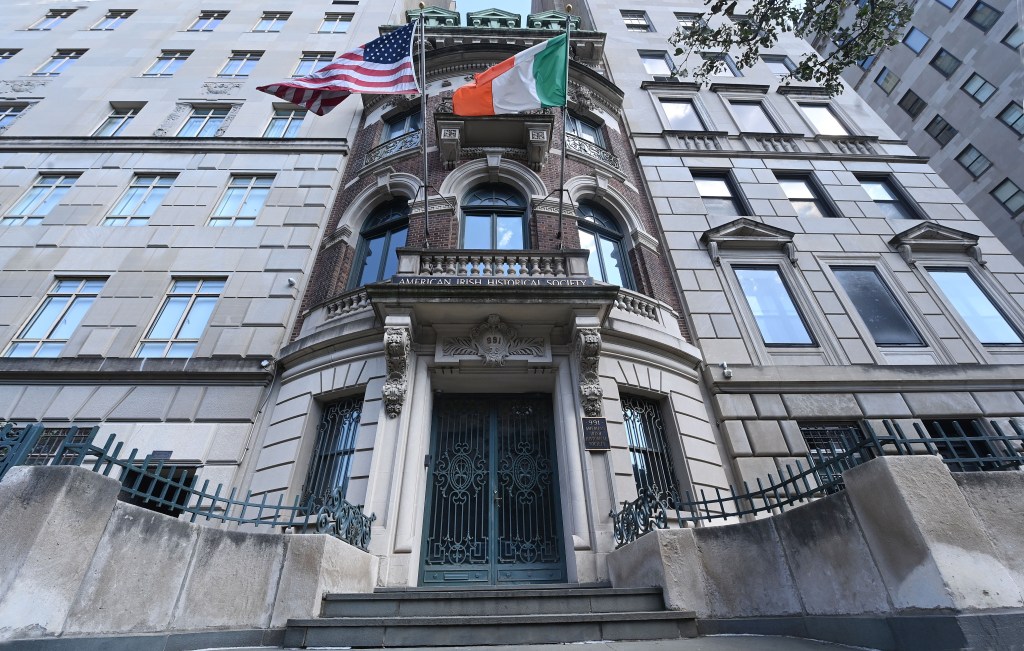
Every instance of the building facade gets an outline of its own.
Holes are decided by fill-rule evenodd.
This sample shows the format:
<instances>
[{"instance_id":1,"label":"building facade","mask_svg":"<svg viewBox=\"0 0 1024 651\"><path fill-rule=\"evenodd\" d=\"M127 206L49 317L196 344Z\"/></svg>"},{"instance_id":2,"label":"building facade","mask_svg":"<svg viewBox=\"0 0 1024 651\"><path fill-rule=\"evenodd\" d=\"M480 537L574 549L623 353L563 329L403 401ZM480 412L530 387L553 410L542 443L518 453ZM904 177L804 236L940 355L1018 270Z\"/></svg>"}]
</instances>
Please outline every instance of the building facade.
<instances>
[{"instance_id":1,"label":"building facade","mask_svg":"<svg viewBox=\"0 0 1024 651\"><path fill-rule=\"evenodd\" d=\"M145 454L161 452L172 466L272 501L297 499L313 511L337 491L375 516L369 551L379 558L379 586L603 583L614 542L612 512L650 487L676 502L779 476L786 464L840 442L834 432L957 423L966 438L1024 415L1019 368L1024 359L1024 268L933 171L853 92L831 99L811 85L781 85L775 72L810 46L788 40L740 78L723 58L722 74L707 89L674 77L666 38L704 5L625 7L595 0L564 14L553 3L535 2L527 16L497 9L461 14L448 7L337 1L269 6L180 4L172 10L145 3L128 16L104 2L73 10L39 4L21 6L0 80L11 121L3 135L2 229L5 336L1 370L4 419L52 425L99 424ZM423 15L426 25L426 111L417 97L366 95L349 99L327 117L313 119L254 90ZM488 117L455 116L450 96L474 74L564 30L572 24L567 108ZM423 192L424 142L430 177Z\"/></svg>"},{"instance_id":2,"label":"building facade","mask_svg":"<svg viewBox=\"0 0 1024 651\"><path fill-rule=\"evenodd\" d=\"M1018 163L1024 155L1024 111L1022 107L1024 30L1019 4L1008 0L987 2L945 0L916 2L902 42L848 70L843 76L883 120L920 155L927 156L932 167L1018 259L1024 260L1024 239L1020 217L1024 207L1024 180ZM822 37L813 43L820 51L827 51L832 42Z\"/></svg>"}]
</instances>

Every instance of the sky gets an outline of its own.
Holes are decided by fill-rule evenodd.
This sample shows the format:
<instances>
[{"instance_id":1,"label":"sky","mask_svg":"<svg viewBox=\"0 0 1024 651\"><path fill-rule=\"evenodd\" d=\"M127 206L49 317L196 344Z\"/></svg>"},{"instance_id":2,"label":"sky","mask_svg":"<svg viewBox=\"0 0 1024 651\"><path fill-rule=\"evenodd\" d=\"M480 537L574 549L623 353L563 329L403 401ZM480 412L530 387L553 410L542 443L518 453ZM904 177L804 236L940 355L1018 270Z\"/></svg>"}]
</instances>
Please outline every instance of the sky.
<instances>
[{"instance_id":1,"label":"sky","mask_svg":"<svg viewBox=\"0 0 1024 651\"><path fill-rule=\"evenodd\" d=\"M457 0L457 9L464 17L467 12L473 12L485 9L496 8L511 12L520 14L525 22L526 17L530 12L531 0Z\"/></svg>"}]
</instances>

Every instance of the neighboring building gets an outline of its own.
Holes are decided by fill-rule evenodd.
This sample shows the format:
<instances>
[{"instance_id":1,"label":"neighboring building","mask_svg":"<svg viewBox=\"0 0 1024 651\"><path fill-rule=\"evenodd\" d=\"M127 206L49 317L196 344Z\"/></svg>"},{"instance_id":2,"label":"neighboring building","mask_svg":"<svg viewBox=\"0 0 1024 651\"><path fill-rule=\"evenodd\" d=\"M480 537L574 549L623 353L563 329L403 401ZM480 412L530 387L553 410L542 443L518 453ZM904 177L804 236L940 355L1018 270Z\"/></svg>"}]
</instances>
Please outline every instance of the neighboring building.
<instances>
[{"instance_id":1,"label":"neighboring building","mask_svg":"<svg viewBox=\"0 0 1024 651\"><path fill-rule=\"evenodd\" d=\"M1024 29L1019 2L1008 0L923 0L916 2L902 42L844 72L844 78L915 152L924 156L943 179L1018 259L1024 261L1024 173L1019 162L1024 159ZM818 38L813 46L824 52L833 46L829 38Z\"/></svg>"},{"instance_id":2,"label":"neighboring building","mask_svg":"<svg viewBox=\"0 0 1024 651\"><path fill-rule=\"evenodd\" d=\"M0 417L51 424L97 423L145 452L169 450L172 463L272 502L297 498L314 510L335 491L376 515L369 550L380 559L380 586L603 582L614 543L611 512L652 486L677 501L771 478L810 450L827 450L834 431L862 433L890 418L908 427L955 420L971 431L1024 415L1018 380L1024 357L1024 269L944 183L853 93L830 100L811 85L780 86L776 73L810 47L790 38L741 78L727 65L708 90L672 77L667 37L704 4L612 8L606 3L580 4L571 18L542 1L525 17L494 9L462 15L445 7L336 2L279 2L277 11L223 2L216 13L186 2L172 11L143 6L117 26L117 44L88 30L111 10L104 1L73 12L47 32L13 31L2 37L18 52L0 68L20 115L0 140L4 153L1 238L6 322ZM303 119L296 138L261 138L287 131L298 114L253 89L289 74L298 62L362 42L420 15L427 21L426 113L415 96L351 97L325 119ZM566 134L558 110L475 118L452 115L451 94L478 72L562 31L569 19L574 24ZM31 74L55 47L85 53L45 86ZM142 105L121 136L89 136L108 113ZM21 29L58 10L18 7ZM145 206L155 191L163 198L151 215L122 213L121 204ZM424 137L430 164L429 201L421 193ZM71 96L83 98L68 122L60 119ZM559 214L559 176L565 163L565 205Z\"/></svg>"}]
</instances>

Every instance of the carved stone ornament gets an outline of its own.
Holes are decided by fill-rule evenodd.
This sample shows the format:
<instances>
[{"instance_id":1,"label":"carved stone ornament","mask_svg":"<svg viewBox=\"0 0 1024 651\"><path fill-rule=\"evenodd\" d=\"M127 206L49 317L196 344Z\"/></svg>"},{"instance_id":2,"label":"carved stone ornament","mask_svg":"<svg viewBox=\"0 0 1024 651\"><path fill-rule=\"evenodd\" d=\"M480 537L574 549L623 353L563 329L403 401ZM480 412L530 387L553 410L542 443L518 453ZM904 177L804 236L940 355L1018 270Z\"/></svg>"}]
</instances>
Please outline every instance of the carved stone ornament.
<instances>
[{"instance_id":1,"label":"carved stone ornament","mask_svg":"<svg viewBox=\"0 0 1024 651\"><path fill-rule=\"evenodd\" d=\"M203 85L203 93L210 95L223 95L230 94L239 90L242 86L242 82L205 82Z\"/></svg>"},{"instance_id":2,"label":"carved stone ornament","mask_svg":"<svg viewBox=\"0 0 1024 651\"><path fill-rule=\"evenodd\" d=\"M486 366L503 366L509 357L543 357L546 349L544 337L518 337L518 331L502 321L499 315L492 314L483 322L472 329L468 337L452 337L444 340L442 346L442 354L447 357L469 356L482 358Z\"/></svg>"},{"instance_id":3,"label":"carved stone ornament","mask_svg":"<svg viewBox=\"0 0 1024 651\"><path fill-rule=\"evenodd\" d=\"M154 132L154 137L166 137L171 127L175 124L187 113L192 109L192 104L180 102L175 104L175 108L172 112L161 124Z\"/></svg>"},{"instance_id":4,"label":"carved stone ornament","mask_svg":"<svg viewBox=\"0 0 1024 651\"><path fill-rule=\"evenodd\" d=\"M46 86L49 80L43 79L32 79L28 80L6 80L0 81L0 95L6 96L11 95L30 94Z\"/></svg>"},{"instance_id":5,"label":"carved stone ornament","mask_svg":"<svg viewBox=\"0 0 1024 651\"><path fill-rule=\"evenodd\" d=\"M383 386L382 392L387 418L397 418L401 413L408 387L408 372L410 345L410 336L408 328L396 327L389 327L385 329L384 343L387 372L387 378Z\"/></svg>"},{"instance_id":6,"label":"carved stone ornament","mask_svg":"<svg viewBox=\"0 0 1024 651\"><path fill-rule=\"evenodd\" d=\"M602 413L602 405L603 391L600 385L598 369L602 341L599 328L578 328L575 351L579 366L580 396L585 415L589 417L600 417Z\"/></svg>"}]
</instances>

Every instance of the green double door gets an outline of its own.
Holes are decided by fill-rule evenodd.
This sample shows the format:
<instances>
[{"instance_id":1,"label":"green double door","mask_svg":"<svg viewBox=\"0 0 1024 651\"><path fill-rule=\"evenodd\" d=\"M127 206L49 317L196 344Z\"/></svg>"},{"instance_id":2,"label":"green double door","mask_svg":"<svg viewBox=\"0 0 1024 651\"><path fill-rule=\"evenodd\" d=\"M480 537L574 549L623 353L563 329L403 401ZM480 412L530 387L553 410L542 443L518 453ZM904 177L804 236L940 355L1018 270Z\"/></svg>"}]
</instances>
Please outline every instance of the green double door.
<instances>
[{"instance_id":1,"label":"green double door","mask_svg":"<svg viewBox=\"0 0 1024 651\"><path fill-rule=\"evenodd\" d=\"M459 584L497 585L504 584L564 582L566 577L550 395L535 394L487 395L481 394L436 394L435 399L420 581L422 585Z\"/></svg>"}]
</instances>

